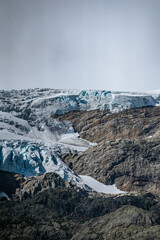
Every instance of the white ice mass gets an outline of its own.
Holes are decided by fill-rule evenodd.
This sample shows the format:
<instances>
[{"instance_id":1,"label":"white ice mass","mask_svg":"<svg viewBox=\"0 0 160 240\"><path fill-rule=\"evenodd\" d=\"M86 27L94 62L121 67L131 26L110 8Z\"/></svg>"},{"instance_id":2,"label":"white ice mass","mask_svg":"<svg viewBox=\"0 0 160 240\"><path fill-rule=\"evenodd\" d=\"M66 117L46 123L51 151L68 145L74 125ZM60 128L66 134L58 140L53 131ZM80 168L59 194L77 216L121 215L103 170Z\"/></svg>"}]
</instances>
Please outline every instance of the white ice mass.
<instances>
[{"instance_id":1,"label":"white ice mass","mask_svg":"<svg viewBox=\"0 0 160 240\"><path fill-rule=\"evenodd\" d=\"M125 192L118 189L115 185L116 184L112 185L107 185L103 184L91 177L90 176L80 175L80 176L86 184L94 190L94 191L107 194L118 194L125 193Z\"/></svg>"},{"instance_id":2,"label":"white ice mass","mask_svg":"<svg viewBox=\"0 0 160 240\"><path fill-rule=\"evenodd\" d=\"M160 91L155 91L144 93L114 92L103 90L104 91L92 90L66 90L44 89L28 89L24 90L0 91L0 169L24 174L25 176L36 175L51 171L57 173L63 178L82 188L88 188L85 184L86 178L85 179L78 176L64 164L60 157L62 153L66 153L74 151L80 152L84 151L95 144L80 138L78 133L75 133L71 122L67 121L62 122L54 118L54 116L66 113L71 111L84 110L88 111L98 109L114 112L120 111L124 109L137 108L147 106L160 106Z\"/></svg>"}]
</instances>

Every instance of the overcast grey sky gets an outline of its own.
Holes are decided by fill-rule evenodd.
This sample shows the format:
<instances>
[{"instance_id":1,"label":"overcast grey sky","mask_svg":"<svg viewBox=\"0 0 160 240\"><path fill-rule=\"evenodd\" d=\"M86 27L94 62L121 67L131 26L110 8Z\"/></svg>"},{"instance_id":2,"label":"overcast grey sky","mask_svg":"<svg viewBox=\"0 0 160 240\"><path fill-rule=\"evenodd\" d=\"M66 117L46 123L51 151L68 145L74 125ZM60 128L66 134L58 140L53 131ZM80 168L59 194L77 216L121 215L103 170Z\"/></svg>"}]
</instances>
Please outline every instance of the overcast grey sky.
<instances>
[{"instance_id":1,"label":"overcast grey sky","mask_svg":"<svg viewBox=\"0 0 160 240\"><path fill-rule=\"evenodd\" d=\"M42 87L61 88L99 89L116 90L143 91L156 89L160 89L160 0L0 0L0 89L16 89Z\"/></svg>"}]
</instances>

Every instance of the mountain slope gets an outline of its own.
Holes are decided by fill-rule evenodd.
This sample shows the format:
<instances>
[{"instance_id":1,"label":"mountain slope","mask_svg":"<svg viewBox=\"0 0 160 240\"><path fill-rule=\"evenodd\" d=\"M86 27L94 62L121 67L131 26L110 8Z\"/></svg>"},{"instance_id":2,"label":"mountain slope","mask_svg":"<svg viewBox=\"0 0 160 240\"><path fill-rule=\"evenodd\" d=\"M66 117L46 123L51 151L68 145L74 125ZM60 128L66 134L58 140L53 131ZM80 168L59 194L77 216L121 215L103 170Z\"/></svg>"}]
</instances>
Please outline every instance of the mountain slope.
<instances>
[{"instance_id":1,"label":"mountain slope","mask_svg":"<svg viewBox=\"0 0 160 240\"><path fill-rule=\"evenodd\" d=\"M72 167L72 170L77 172L78 174L89 175L106 184L111 184L116 183L117 187L124 191L146 190L158 194L160 191L159 187L160 177L159 169L160 159L160 154L159 150L160 144L159 140L160 132L160 107L144 108L126 110L118 113L110 114L106 111L95 110L87 112L81 111L68 113L58 117L61 121L68 120L72 122L75 129L79 132L80 136L88 140L97 142L97 145L90 148L84 152L77 155L76 153L63 154L62 157L66 164Z\"/></svg>"},{"instance_id":2,"label":"mountain slope","mask_svg":"<svg viewBox=\"0 0 160 240\"><path fill-rule=\"evenodd\" d=\"M29 89L17 91L0 91L0 217L0 235L2 240L11 239L23 240L68 239L100 240L125 239L159 240L160 228L160 186L160 139L160 92L140 93L133 93L102 91L92 91L41 89ZM111 186L101 185L97 180L106 184ZM95 191L90 188L85 183L89 184ZM126 191L123 194L119 189ZM108 187L109 191L105 192Z\"/></svg>"}]
</instances>

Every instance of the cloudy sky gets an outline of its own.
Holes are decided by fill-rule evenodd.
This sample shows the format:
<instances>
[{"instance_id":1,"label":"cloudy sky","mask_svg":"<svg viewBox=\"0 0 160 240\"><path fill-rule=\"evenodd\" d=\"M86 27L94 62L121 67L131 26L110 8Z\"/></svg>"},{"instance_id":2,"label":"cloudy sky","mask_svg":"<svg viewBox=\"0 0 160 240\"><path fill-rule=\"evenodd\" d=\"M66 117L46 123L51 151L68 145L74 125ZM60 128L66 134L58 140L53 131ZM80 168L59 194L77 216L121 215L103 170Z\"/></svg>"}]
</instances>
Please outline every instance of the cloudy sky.
<instances>
[{"instance_id":1,"label":"cloudy sky","mask_svg":"<svg viewBox=\"0 0 160 240\"><path fill-rule=\"evenodd\" d=\"M0 89L16 89L42 87L61 88L99 89L133 91L144 91L156 89L160 89L160 0L0 0Z\"/></svg>"}]
</instances>

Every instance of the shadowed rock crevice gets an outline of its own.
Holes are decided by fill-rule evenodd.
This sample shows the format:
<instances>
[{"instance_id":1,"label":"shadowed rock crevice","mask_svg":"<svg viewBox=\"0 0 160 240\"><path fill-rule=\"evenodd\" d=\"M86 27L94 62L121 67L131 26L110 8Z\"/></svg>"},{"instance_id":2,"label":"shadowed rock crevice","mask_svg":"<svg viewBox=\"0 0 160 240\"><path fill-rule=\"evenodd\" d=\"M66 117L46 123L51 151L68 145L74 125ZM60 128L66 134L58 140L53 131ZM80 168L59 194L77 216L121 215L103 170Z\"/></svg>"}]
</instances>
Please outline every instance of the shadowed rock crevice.
<instances>
[{"instance_id":1,"label":"shadowed rock crevice","mask_svg":"<svg viewBox=\"0 0 160 240\"><path fill-rule=\"evenodd\" d=\"M2 171L0 169L0 191L5 192L10 198L14 193L15 195L16 189L20 188L21 184L25 181L23 176L19 174L10 172Z\"/></svg>"}]
</instances>

